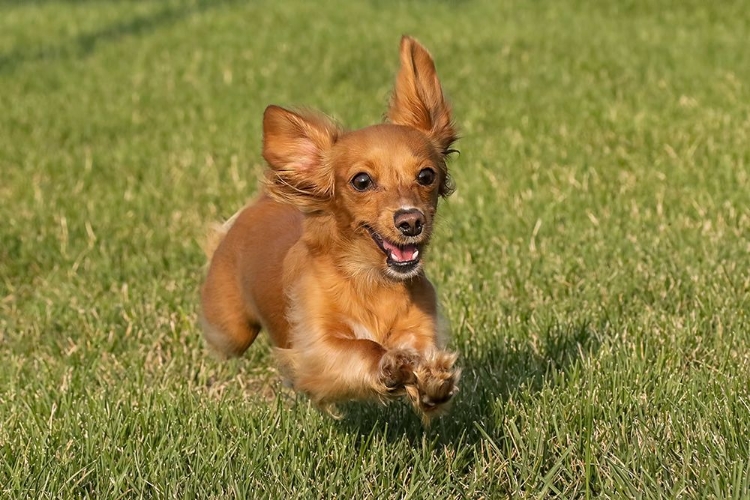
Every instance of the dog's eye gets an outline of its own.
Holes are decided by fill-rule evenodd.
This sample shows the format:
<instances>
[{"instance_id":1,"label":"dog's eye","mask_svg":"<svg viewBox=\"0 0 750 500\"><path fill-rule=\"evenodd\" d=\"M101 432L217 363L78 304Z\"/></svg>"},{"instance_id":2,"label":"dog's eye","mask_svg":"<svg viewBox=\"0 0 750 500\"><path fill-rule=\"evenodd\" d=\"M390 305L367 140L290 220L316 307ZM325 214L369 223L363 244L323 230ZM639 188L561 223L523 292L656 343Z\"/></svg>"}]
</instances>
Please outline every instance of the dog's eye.
<instances>
[{"instance_id":1,"label":"dog's eye","mask_svg":"<svg viewBox=\"0 0 750 500\"><path fill-rule=\"evenodd\" d=\"M358 191L365 191L372 186L373 182L369 175L365 173L358 173L353 177L351 181L351 185Z\"/></svg>"},{"instance_id":2,"label":"dog's eye","mask_svg":"<svg viewBox=\"0 0 750 500\"><path fill-rule=\"evenodd\" d=\"M417 176L417 181L420 185L424 186L428 186L432 184L435 180L436 174L434 170L430 168L425 168L420 171Z\"/></svg>"}]
</instances>

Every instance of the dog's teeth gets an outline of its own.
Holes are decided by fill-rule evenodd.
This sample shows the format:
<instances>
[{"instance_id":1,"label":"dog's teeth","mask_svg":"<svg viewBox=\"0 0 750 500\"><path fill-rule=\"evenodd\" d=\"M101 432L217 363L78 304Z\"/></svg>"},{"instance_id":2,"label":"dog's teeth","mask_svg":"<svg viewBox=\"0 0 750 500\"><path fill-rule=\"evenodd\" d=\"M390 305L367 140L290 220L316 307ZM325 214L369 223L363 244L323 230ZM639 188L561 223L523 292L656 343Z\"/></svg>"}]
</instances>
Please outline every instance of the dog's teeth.
<instances>
[{"instance_id":1,"label":"dog's teeth","mask_svg":"<svg viewBox=\"0 0 750 500\"><path fill-rule=\"evenodd\" d=\"M417 258L419 255L419 250L415 250L412 257L413 260Z\"/></svg>"}]
</instances>

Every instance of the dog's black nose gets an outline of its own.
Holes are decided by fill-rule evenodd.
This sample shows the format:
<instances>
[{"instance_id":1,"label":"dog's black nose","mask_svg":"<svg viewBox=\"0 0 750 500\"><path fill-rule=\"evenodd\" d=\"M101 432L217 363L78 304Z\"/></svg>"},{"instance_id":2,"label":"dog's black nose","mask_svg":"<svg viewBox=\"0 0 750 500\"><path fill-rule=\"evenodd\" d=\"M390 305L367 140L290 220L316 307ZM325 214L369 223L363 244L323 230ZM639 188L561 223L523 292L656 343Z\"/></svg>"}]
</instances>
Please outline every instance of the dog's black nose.
<instances>
[{"instance_id":1,"label":"dog's black nose","mask_svg":"<svg viewBox=\"0 0 750 500\"><path fill-rule=\"evenodd\" d=\"M416 236L421 234L425 222L425 218L423 213L417 209L409 209L405 210L399 210L394 213L394 224L404 236Z\"/></svg>"}]
</instances>

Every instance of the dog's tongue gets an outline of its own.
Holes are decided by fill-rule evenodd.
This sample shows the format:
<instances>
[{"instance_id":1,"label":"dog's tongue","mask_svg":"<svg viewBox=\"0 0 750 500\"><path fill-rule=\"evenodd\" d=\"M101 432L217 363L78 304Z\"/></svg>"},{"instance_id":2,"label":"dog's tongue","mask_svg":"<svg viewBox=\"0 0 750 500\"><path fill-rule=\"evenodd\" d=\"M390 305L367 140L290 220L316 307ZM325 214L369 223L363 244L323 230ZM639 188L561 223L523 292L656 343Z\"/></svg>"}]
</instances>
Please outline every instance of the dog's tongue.
<instances>
[{"instance_id":1,"label":"dog's tongue","mask_svg":"<svg viewBox=\"0 0 750 500\"><path fill-rule=\"evenodd\" d=\"M419 253L418 249L416 245L407 245L400 247L384 240L383 242L383 246L388 252L391 259L396 262L409 262L415 260Z\"/></svg>"}]
</instances>

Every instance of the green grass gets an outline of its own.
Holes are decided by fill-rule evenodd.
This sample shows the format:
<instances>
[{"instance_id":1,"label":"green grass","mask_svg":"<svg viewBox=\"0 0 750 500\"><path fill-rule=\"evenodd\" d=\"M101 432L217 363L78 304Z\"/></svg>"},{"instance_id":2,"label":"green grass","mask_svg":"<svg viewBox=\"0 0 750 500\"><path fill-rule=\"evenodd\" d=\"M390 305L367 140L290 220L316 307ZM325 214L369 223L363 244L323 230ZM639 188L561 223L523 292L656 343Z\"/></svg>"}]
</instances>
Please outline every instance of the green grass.
<instances>
[{"instance_id":1,"label":"green grass","mask_svg":"<svg viewBox=\"0 0 750 500\"><path fill-rule=\"evenodd\" d=\"M750 498L750 146L750 12L744 2L544 0L416 2L56 1L0 2L0 497L187 498L393 498L611 497ZM458 190L441 208L441 223L429 262L464 370L460 393L450 414L426 430L406 406L349 405L341 422L323 416L281 386L264 336L242 359L220 364L206 355L196 320L204 258L198 244L208 223L230 215L254 194L262 167L260 119L266 104L305 105L324 110L354 128L382 117L397 63L400 34L413 34L431 49L461 129L460 154L451 165Z\"/></svg>"}]
</instances>

